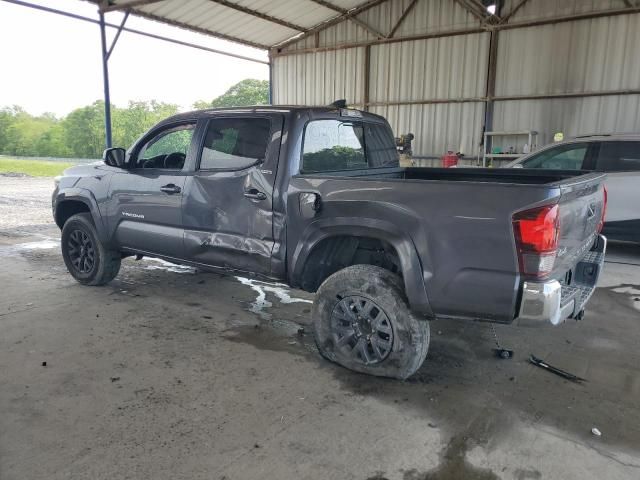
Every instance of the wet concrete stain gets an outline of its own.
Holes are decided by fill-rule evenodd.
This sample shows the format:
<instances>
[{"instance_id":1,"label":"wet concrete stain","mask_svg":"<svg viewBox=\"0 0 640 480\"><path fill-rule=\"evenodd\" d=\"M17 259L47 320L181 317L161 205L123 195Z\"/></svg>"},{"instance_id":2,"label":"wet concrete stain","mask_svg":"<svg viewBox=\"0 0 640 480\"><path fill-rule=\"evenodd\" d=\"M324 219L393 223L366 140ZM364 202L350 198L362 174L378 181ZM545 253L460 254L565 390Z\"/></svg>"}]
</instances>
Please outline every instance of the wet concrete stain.
<instances>
[{"instance_id":1,"label":"wet concrete stain","mask_svg":"<svg viewBox=\"0 0 640 480\"><path fill-rule=\"evenodd\" d=\"M403 480L501 480L493 471L473 466L466 459L466 454L470 445L470 439L462 435L452 437L441 454L441 461L439 465L433 469L425 472L421 472L414 469L408 470L403 472ZM382 471L377 474L365 480L389 480ZM516 478L519 480L540 478L538 471L538 477L532 476L531 477L523 476Z\"/></svg>"},{"instance_id":2,"label":"wet concrete stain","mask_svg":"<svg viewBox=\"0 0 640 480\"><path fill-rule=\"evenodd\" d=\"M422 473L415 470L411 470L404 473L403 480L499 480L499 478L495 473L488 469L479 468L472 465L466 460L466 455L470 443L469 438L461 435L451 438L441 455L441 462L439 466L432 470Z\"/></svg>"},{"instance_id":3,"label":"wet concrete stain","mask_svg":"<svg viewBox=\"0 0 640 480\"><path fill-rule=\"evenodd\" d=\"M223 338L229 341L250 345L260 350L279 352L285 352L300 356L307 356L310 358L318 354L315 344L311 335L297 333L300 326L291 322L286 322L282 321L278 322L270 321L272 322L248 326L233 327L223 332Z\"/></svg>"},{"instance_id":4,"label":"wet concrete stain","mask_svg":"<svg viewBox=\"0 0 640 480\"><path fill-rule=\"evenodd\" d=\"M514 472L514 476L515 480L537 480L542 478L541 474L538 470L532 469L516 469Z\"/></svg>"}]
</instances>

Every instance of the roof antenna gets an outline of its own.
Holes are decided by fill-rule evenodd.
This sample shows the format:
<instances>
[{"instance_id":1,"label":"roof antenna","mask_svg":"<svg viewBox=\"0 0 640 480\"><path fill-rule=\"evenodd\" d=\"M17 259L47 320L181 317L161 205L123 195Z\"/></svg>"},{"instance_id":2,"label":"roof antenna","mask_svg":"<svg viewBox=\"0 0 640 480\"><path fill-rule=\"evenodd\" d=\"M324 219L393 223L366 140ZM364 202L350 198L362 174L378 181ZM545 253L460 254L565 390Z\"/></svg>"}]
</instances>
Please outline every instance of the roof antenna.
<instances>
[{"instance_id":1,"label":"roof antenna","mask_svg":"<svg viewBox=\"0 0 640 480\"><path fill-rule=\"evenodd\" d=\"M339 99L330 104L331 107L340 108L346 108L347 106L347 104L346 99Z\"/></svg>"}]
</instances>

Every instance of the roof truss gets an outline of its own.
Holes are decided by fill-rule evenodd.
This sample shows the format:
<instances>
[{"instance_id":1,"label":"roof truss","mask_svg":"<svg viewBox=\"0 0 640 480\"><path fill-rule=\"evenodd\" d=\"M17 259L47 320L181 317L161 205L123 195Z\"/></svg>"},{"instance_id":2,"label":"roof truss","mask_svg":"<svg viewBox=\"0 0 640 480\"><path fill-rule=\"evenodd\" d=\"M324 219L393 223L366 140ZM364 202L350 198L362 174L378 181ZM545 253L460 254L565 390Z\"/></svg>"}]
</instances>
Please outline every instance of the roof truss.
<instances>
[{"instance_id":1,"label":"roof truss","mask_svg":"<svg viewBox=\"0 0 640 480\"><path fill-rule=\"evenodd\" d=\"M376 37L379 38L385 38L386 36L363 21L359 19L354 16L346 16L347 19L368 31ZM309 0L315 3L337 12L343 15L348 15L349 11L324 0Z\"/></svg>"},{"instance_id":2,"label":"roof truss","mask_svg":"<svg viewBox=\"0 0 640 480\"><path fill-rule=\"evenodd\" d=\"M99 9L102 13L112 12L110 11L128 10L135 7L139 7L150 4L157 3L164 0L129 0L129 1L118 3L120 4L112 4L109 2L101 2Z\"/></svg>"},{"instance_id":3,"label":"roof truss","mask_svg":"<svg viewBox=\"0 0 640 480\"><path fill-rule=\"evenodd\" d=\"M321 23L309 29L304 33L283 41L273 47L279 49L280 49L317 33L343 21L351 18L367 10L390 0L368 0L362 4Z\"/></svg>"}]
</instances>

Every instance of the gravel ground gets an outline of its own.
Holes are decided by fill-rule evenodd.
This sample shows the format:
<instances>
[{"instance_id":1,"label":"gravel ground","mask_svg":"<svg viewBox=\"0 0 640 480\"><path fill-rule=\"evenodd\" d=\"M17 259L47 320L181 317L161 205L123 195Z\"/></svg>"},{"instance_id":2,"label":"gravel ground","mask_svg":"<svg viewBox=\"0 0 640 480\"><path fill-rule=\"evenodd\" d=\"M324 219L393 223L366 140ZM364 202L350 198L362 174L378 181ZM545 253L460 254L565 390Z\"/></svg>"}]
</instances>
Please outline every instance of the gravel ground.
<instances>
[{"instance_id":1,"label":"gravel ground","mask_svg":"<svg viewBox=\"0 0 640 480\"><path fill-rule=\"evenodd\" d=\"M126 259L118 277L106 287L82 287L67 274L59 252L59 232L49 212L50 180L0 177L0 458L0 480L48 479L187 479L486 480L587 479L628 480L640 478L640 331L638 327L640 298L640 256L636 247L612 247L601 284L589 305L585 319L556 327L546 325L535 328L496 327L502 343L516 351L512 361L493 357L493 334L485 323L431 321L432 341L426 363L410 381L400 382L358 375L324 361L316 352L310 332L310 294L241 278L205 273L156 261ZM589 381L576 385L527 363L530 352ZM603 433L599 438L590 432L595 426Z\"/></svg>"},{"instance_id":2,"label":"gravel ground","mask_svg":"<svg viewBox=\"0 0 640 480\"><path fill-rule=\"evenodd\" d=\"M27 226L31 228L35 226L45 225L53 223L51 211L51 194L54 188L53 178L45 178L21 177L0 175L0 213L1 225L3 229L9 229Z\"/></svg>"}]
</instances>

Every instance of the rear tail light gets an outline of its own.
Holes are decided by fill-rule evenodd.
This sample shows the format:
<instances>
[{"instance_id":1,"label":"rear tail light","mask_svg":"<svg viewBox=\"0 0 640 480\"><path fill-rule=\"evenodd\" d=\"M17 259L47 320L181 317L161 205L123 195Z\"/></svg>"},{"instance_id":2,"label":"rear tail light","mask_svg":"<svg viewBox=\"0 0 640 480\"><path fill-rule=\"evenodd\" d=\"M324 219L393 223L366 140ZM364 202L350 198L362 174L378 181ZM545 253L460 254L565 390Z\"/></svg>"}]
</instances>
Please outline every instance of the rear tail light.
<instances>
[{"instance_id":1,"label":"rear tail light","mask_svg":"<svg viewBox=\"0 0 640 480\"><path fill-rule=\"evenodd\" d=\"M606 186L603 186L603 191L604 199L601 217L600 221L598 225L598 232L599 234L602 230L604 225L607 206L608 196Z\"/></svg>"},{"instance_id":2,"label":"rear tail light","mask_svg":"<svg viewBox=\"0 0 640 480\"><path fill-rule=\"evenodd\" d=\"M538 277L543 277L549 274L553 269L557 253L559 230L559 205L549 205L516 213L513 217L513 224L520 269L521 273Z\"/></svg>"}]
</instances>

